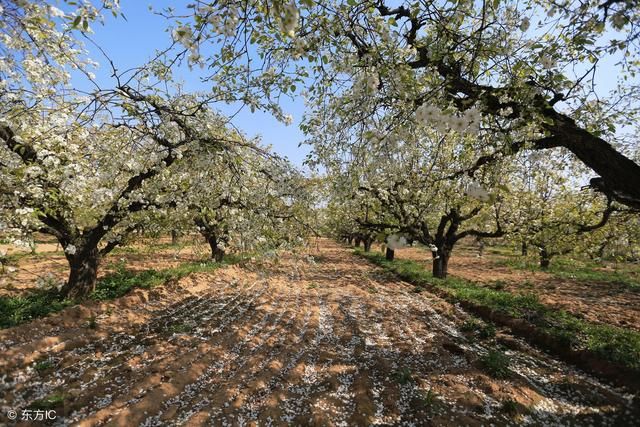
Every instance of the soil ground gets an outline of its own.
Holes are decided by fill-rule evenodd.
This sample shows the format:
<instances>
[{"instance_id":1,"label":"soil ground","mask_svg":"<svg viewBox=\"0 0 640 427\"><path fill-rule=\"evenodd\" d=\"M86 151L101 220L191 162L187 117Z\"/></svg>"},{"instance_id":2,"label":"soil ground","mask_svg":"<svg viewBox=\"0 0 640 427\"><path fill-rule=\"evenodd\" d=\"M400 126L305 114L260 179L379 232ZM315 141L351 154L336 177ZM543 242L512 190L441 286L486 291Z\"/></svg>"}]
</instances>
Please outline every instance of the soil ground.
<instances>
[{"instance_id":1,"label":"soil ground","mask_svg":"<svg viewBox=\"0 0 640 427\"><path fill-rule=\"evenodd\" d=\"M12 296L21 295L37 287L38 280L42 278L51 277L54 281L62 283L68 278L68 264L59 245L52 242L43 242L36 245L36 253L32 255L27 250L7 244L0 244L0 250L15 256L16 254L20 257L10 265L4 268L4 274L0 274L0 296ZM105 258L99 269L98 278L114 271L119 263L125 265L127 270L134 271L141 271L151 269L158 270L175 267L185 262L196 261L208 256L208 247L203 243L199 243L197 238L188 238L189 242L171 246L156 246L169 244L170 239L163 239L153 240L150 245L143 242L128 246L123 249L117 249Z\"/></svg>"},{"instance_id":2,"label":"soil ground","mask_svg":"<svg viewBox=\"0 0 640 427\"><path fill-rule=\"evenodd\" d=\"M449 275L492 287L499 284L503 290L515 293L535 293L545 305L568 311L591 322L609 324L640 331L640 291L618 283L567 279L556 277L547 272L515 269L499 264L505 258L494 254L478 257L476 248L465 246L455 249L449 263ZM431 267L431 252L421 248L404 248L396 251L396 257L400 259L409 259L423 262L428 271Z\"/></svg>"},{"instance_id":3,"label":"soil ground","mask_svg":"<svg viewBox=\"0 0 640 427\"><path fill-rule=\"evenodd\" d=\"M428 292L412 293L414 288L351 254L350 250L329 241L321 241L319 249L307 254L284 254L282 258L223 268L210 273L199 273L151 290L137 290L117 300L74 307L24 325L0 331L0 424L9 409L21 410L46 397L55 408L59 425L310 425L581 425L639 425L638 403L630 393L608 386L500 331L497 340L505 345L511 371L501 380L488 375L479 359L497 344L491 340L483 340L460 330L468 314Z\"/></svg>"}]
</instances>

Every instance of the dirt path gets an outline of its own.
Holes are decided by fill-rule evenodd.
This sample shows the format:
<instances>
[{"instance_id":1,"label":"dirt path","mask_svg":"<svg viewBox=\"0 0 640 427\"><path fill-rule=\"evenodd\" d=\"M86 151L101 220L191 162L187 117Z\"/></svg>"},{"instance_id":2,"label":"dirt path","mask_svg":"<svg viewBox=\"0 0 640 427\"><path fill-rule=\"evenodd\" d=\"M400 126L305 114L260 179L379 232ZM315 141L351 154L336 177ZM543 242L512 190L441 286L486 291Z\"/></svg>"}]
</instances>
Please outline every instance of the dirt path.
<instances>
[{"instance_id":1,"label":"dirt path","mask_svg":"<svg viewBox=\"0 0 640 427\"><path fill-rule=\"evenodd\" d=\"M113 302L72 308L51 317L0 332L0 425L9 409L21 410L41 398L58 396L56 423L86 425L287 425L579 425L631 425L639 423L631 397L533 349L513 337L503 336L502 341L510 342L511 373L504 379L495 379L484 372L478 359L496 344L459 330L468 315L428 292L412 293L413 287L391 277L331 242L323 242L320 251L308 256L285 256L281 261L223 269L209 274L198 274L147 292L140 290Z\"/></svg>"}]
</instances>

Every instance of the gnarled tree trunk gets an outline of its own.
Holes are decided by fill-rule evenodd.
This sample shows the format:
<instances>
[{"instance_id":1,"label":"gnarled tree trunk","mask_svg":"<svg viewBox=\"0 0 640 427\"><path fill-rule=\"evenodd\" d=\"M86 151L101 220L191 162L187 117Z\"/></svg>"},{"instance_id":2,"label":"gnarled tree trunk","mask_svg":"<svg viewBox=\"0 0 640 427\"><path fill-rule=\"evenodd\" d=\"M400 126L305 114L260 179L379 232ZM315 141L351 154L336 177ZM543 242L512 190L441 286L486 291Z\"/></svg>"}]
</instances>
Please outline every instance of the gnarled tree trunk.
<instances>
[{"instance_id":1,"label":"gnarled tree trunk","mask_svg":"<svg viewBox=\"0 0 640 427\"><path fill-rule=\"evenodd\" d=\"M364 241L364 248L365 252L370 252L373 239L369 238L365 238Z\"/></svg>"},{"instance_id":2,"label":"gnarled tree trunk","mask_svg":"<svg viewBox=\"0 0 640 427\"><path fill-rule=\"evenodd\" d=\"M75 254L71 255L67 254L67 259L69 263L70 271L67 283L62 287L61 294L64 298L81 299L86 297L94 291L97 281L97 274L100 261L100 255L97 247L88 247L90 248L77 247Z\"/></svg>"},{"instance_id":3,"label":"gnarled tree trunk","mask_svg":"<svg viewBox=\"0 0 640 427\"><path fill-rule=\"evenodd\" d=\"M218 240L215 235L207 235L206 238L211 250L211 258L217 262L220 262L224 259L225 251L219 247Z\"/></svg>"},{"instance_id":4,"label":"gnarled tree trunk","mask_svg":"<svg viewBox=\"0 0 640 427\"><path fill-rule=\"evenodd\" d=\"M434 277L443 279L447 277L448 271L448 263L450 256L450 252L445 250L438 250L437 255L433 258L432 263L432 273Z\"/></svg>"}]
</instances>

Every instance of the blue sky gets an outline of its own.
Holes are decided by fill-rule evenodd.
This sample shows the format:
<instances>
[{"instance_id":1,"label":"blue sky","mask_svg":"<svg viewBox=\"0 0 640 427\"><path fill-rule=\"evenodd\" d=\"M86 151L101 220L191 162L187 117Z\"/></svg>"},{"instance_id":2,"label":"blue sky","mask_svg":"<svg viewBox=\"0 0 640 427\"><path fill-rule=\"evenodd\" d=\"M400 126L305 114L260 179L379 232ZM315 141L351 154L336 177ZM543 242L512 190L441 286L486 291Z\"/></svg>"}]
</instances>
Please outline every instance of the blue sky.
<instances>
[{"instance_id":1,"label":"blue sky","mask_svg":"<svg viewBox=\"0 0 640 427\"><path fill-rule=\"evenodd\" d=\"M94 33L91 37L98 45L102 47L113 60L120 70L139 66L145 63L156 49L165 48L171 41L170 34L165 31L170 23L165 19L148 11L151 3L156 11L166 7L179 5L183 6L188 2L180 2L164 0L126 0L121 2L121 10L127 18L114 18L108 13L106 17L106 26L96 24L92 26ZM293 116L295 122L289 127L277 121L269 114L257 112L252 114L246 108L234 120L234 124L249 136L261 135L264 144L272 145L276 152L289 158L294 164L301 166L311 148L305 145L297 146L305 139L298 127L304 112L304 101L299 95L295 100L284 100L282 106L285 112ZM615 70L613 65L618 58L614 56L606 59L600 63L600 71L596 79L599 94L602 96L615 87L616 80L610 71ZM106 88L113 87L115 83L110 80L108 67L104 67L105 60L96 48L86 45L92 52L92 58L103 64L102 70L96 73L101 86ZM186 90L207 90L206 86L198 83L197 72L190 73L184 67L184 73L178 76L184 80ZM225 113L231 114L236 111L237 106L226 108L218 107ZM584 69L579 65L578 70Z\"/></svg>"},{"instance_id":2,"label":"blue sky","mask_svg":"<svg viewBox=\"0 0 640 427\"><path fill-rule=\"evenodd\" d=\"M156 10L176 4L176 2L166 1L130 0L121 2L121 10L127 19L115 18L107 13L105 25L95 24L91 26L94 32L91 37L109 56L120 70L142 65L152 56L155 50L168 46L171 41L171 35L165 31L169 24L167 20L148 11L151 3ZM284 100L281 104L285 112L294 116L294 124L287 126L275 120L270 114L258 112L252 114L247 108L234 118L234 124L249 136L261 135L264 144L272 145L276 152L287 157L297 166L301 166L311 148L305 145L298 147L305 137L298 127L304 112L304 102L300 95L294 100ZM97 49L87 43L92 58L101 64L101 69L96 72L98 83L105 88L113 87L115 83L109 77L109 68L104 58ZM186 68L184 73L178 76L184 80L185 88L189 90L206 90L206 86L199 84L195 73L190 74ZM232 108L219 108L224 112L231 114L237 110L237 106Z\"/></svg>"}]
</instances>

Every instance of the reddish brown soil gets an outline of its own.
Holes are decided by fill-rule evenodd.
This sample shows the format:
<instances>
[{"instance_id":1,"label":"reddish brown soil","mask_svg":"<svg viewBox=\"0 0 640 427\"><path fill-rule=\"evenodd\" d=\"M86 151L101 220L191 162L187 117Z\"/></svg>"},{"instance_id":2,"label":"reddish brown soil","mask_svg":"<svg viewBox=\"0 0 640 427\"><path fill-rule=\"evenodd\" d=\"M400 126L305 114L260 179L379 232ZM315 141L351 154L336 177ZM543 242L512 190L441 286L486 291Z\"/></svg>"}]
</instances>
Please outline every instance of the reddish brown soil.
<instances>
[{"instance_id":1,"label":"reddish brown soil","mask_svg":"<svg viewBox=\"0 0 640 427\"><path fill-rule=\"evenodd\" d=\"M507 351L511 371L503 380L491 377L478 359L497 344L459 329L469 315L429 292L413 293L413 287L392 277L331 242L323 241L319 252L258 261L242 267L228 267L212 273L200 273L152 290L137 290L118 300L69 308L60 313L0 332L0 424L9 409L20 411L42 398L58 395L64 400L55 406L60 424L95 425L436 425L633 425L640 421L629 396L554 359L501 332L500 338L518 343ZM92 329L90 319L95 316L96 324Z\"/></svg>"},{"instance_id":2,"label":"reddish brown soil","mask_svg":"<svg viewBox=\"0 0 640 427\"><path fill-rule=\"evenodd\" d=\"M24 250L18 249L10 245L0 245L0 250L4 250L11 254L22 254L18 260L5 268L3 274L0 269L0 296L12 295L21 295L37 287L39 279L52 276L54 282L63 283L68 275L68 264L60 247L53 243L37 244L36 254L32 255ZM151 245L137 244L129 246L122 250L117 250L104 258L99 269L98 278L114 271L119 263L123 263L129 271L139 271L153 269L164 269L174 267L186 262L202 259L208 257L208 247L202 244L191 243L197 239L191 239L190 243L181 244L174 247L158 249ZM164 241L154 241L154 244L168 242ZM11 266L16 271L9 272Z\"/></svg>"},{"instance_id":3,"label":"reddish brown soil","mask_svg":"<svg viewBox=\"0 0 640 427\"><path fill-rule=\"evenodd\" d=\"M602 323L640 330L640 291L615 283L582 281L558 278L546 272L514 269L499 264L500 256L486 255L480 258L473 249L462 247L453 252L449 265L449 275L476 282L494 288L497 282L506 291L521 293L535 293L544 304L568 311L591 322ZM431 269L431 253L421 248L404 248L395 252L398 259L408 259L424 262L427 268Z\"/></svg>"}]
</instances>

